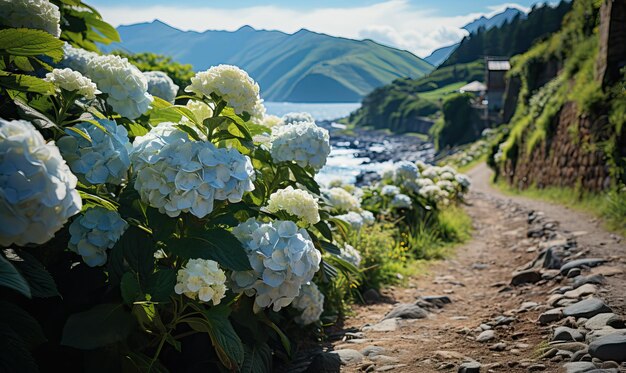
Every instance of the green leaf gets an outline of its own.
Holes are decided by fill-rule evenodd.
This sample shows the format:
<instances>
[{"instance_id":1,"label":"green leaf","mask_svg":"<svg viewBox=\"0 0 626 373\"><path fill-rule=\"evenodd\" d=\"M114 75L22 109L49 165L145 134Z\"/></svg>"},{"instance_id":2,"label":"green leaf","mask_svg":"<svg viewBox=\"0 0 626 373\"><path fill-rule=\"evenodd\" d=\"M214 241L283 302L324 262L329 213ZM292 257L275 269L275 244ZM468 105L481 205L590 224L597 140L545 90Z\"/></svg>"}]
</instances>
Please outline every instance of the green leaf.
<instances>
[{"instance_id":1,"label":"green leaf","mask_svg":"<svg viewBox=\"0 0 626 373\"><path fill-rule=\"evenodd\" d=\"M136 325L134 317L124 309L123 305L117 304L100 304L87 311L74 314L69 317L64 327L61 344L83 350L88 350L101 347L124 340L132 331Z\"/></svg>"},{"instance_id":2,"label":"green leaf","mask_svg":"<svg viewBox=\"0 0 626 373\"><path fill-rule=\"evenodd\" d=\"M170 240L168 244L169 250L173 253L187 259L194 259L198 258L215 260L222 266L228 269L236 271L252 270L247 255L242 245L237 238L223 228L213 228L207 230L195 232L195 236Z\"/></svg>"},{"instance_id":3,"label":"green leaf","mask_svg":"<svg viewBox=\"0 0 626 373\"><path fill-rule=\"evenodd\" d=\"M152 301L161 302L169 301L170 296L173 292L176 284L177 272L173 269L166 268L168 269L160 269L150 276L146 289L146 293L150 294Z\"/></svg>"},{"instance_id":4,"label":"green leaf","mask_svg":"<svg viewBox=\"0 0 626 373\"><path fill-rule=\"evenodd\" d=\"M0 54L7 54L17 56L29 56L46 55L58 62L63 56L63 48L64 42L56 38L50 34L44 31L24 28L9 28L0 30Z\"/></svg>"},{"instance_id":5,"label":"green leaf","mask_svg":"<svg viewBox=\"0 0 626 373\"><path fill-rule=\"evenodd\" d=\"M25 296L31 299L32 294L27 282L24 278L11 263L4 256L0 255L0 286L7 287L19 292Z\"/></svg>"},{"instance_id":6,"label":"green leaf","mask_svg":"<svg viewBox=\"0 0 626 373\"><path fill-rule=\"evenodd\" d=\"M201 140L196 131L187 125L179 124L175 126L177 128L188 134L191 138L197 141L201 141Z\"/></svg>"},{"instance_id":7,"label":"green leaf","mask_svg":"<svg viewBox=\"0 0 626 373\"><path fill-rule=\"evenodd\" d=\"M152 105L151 105L153 109L161 109L168 108L173 106L173 104L159 97L155 96L153 96L153 100Z\"/></svg>"},{"instance_id":8,"label":"green leaf","mask_svg":"<svg viewBox=\"0 0 626 373\"><path fill-rule=\"evenodd\" d=\"M268 373L272 372L272 352L270 348L265 342L261 344L256 344L253 346L244 345L244 353L245 351L244 360L240 372L243 373Z\"/></svg>"},{"instance_id":9,"label":"green leaf","mask_svg":"<svg viewBox=\"0 0 626 373\"><path fill-rule=\"evenodd\" d=\"M0 322L0 371L5 372L36 373L40 371L33 357L28 350L24 342L16 332L6 324Z\"/></svg>"},{"instance_id":10,"label":"green leaf","mask_svg":"<svg viewBox=\"0 0 626 373\"><path fill-rule=\"evenodd\" d=\"M327 241L324 241L320 240L320 243L325 252L328 252L336 255L340 255L341 253L341 249L332 243Z\"/></svg>"},{"instance_id":11,"label":"green leaf","mask_svg":"<svg viewBox=\"0 0 626 373\"><path fill-rule=\"evenodd\" d=\"M92 141L88 134L86 133L82 130L78 128L74 127L65 127L66 132L67 131L71 131L78 134L89 142L91 143Z\"/></svg>"},{"instance_id":12,"label":"green leaf","mask_svg":"<svg viewBox=\"0 0 626 373\"><path fill-rule=\"evenodd\" d=\"M20 337L27 347L31 350L43 343L47 341L43 331L37 320L17 305L0 299L0 323L6 324L10 328Z\"/></svg>"},{"instance_id":13,"label":"green leaf","mask_svg":"<svg viewBox=\"0 0 626 373\"><path fill-rule=\"evenodd\" d=\"M13 262L14 265L28 282L33 297L45 298L61 296L58 290L55 282L52 276L40 262L33 256L23 250L20 250L15 253L23 260Z\"/></svg>"},{"instance_id":14,"label":"green leaf","mask_svg":"<svg viewBox=\"0 0 626 373\"><path fill-rule=\"evenodd\" d=\"M154 268L154 253L157 249L154 241L150 235L139 228L131 225L112 249L112 251L116 251L120 250L123 257L130 268L139 275L139 279L140 283L144 283L152 273Z\"/></svg>"},{"instance_id":15,"label":"green leaf","mask_svg":"<svg viewBox=\"0 0 626 373\"><path fill-rule=\"evenodd\" d=\"M26 103L20 98L16 98L14 101L17 107L18 111L23 119L28 119L40 128L54 128L59 127L53 121L44 114L39 111Z\"/></svg>"},{"instance_id":16,"label":"green leaf","mask_svg":"<svg viewBox=\"0 0 626 373\"><path fill-rule=\"evenodd\" d=\"M319 196L320 192L319 184L314 180L313 176L309 175L303 168L294 163L290 162L287 165L293 174L297 182L303 185L310 191Z\"/></svg>"},{"instance_id":17,"label":"green leaf","mask_svg":"<svg viewBox=\"0 0 626 373\"><path fill-rule=\"evenodd\" d=\"M127 305L131 305L134 302L141 299L143 295L142 290L136 275L131 272L126 272L122 277L120 283L120 288L122 297L124 301Z\"/></svg>"},{"instance_id":18,"label":"green leaf","mask_svg":"<svg viewBox=\"0 0 626 373\"><path fill-rule=\"evenodd\" d=\"M131 122L125 125L126 128L130 137L135 137L142 136L148 133L150 129L148 129L143 126L139 124L134 122Z\"/></svg>"},{"instance_id":19,"label":"green leaf","mask_svg":"<svg viewBox=\"0 0 626 373\"><path fill-rule=\"evenodd\" d=\"M332 240L332 232L330 228L327 223L322 220L320 221L314 225L317 229L322 235L322 236L328 240Z\"/></svg>"},{"instance_id":20,"label":"green leaf","mask_svg":"<svg viewBox=\"0 0 626 373\"><path fill-rule=\"evenodd\" d=\"M39 78L32 76L21 74L13 74L2 71L0 71L0 86L11 90L15 90L23 92L31 92L46 95L55 95L55 86L51 83Z\"/></svg>"},{"instance_id":21,"label":"green leaf","mask_svg":"<svg viewBox=\"0 0 626 373\"><path fill-rule=\"evenodd\" d=\"M169 371L157 360L152 363L152 358L137 352L130 352L124 358L122 362L123 372L144 373L166 373Z\"/></svg>"},{"instance_id":22,"label":"green leaf","mask_svg":"<svg viewBox=\"0 0 626 373\"><path fill-rule=\"evenodd\" d=\"M120 37L116 29L106 22L105 22L98 18L94 17L89 17L88 22L89 26L91 26L108 39L103 41L103 43L108 44L112 42L121 42Z\"/></svg>"}]
</instances>

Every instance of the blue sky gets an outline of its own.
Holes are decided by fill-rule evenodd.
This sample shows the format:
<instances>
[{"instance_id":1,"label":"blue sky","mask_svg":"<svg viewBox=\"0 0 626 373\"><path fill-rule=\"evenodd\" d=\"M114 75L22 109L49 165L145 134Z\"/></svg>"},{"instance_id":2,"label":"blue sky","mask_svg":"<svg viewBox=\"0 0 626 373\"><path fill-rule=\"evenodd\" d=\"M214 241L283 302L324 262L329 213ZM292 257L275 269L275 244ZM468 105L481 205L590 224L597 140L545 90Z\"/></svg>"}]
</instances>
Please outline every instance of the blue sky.
<instances>
[{"instance_id":1,"label":"blue sky","mask_svg":"<svg viewBox=\"0 0 626 373\"><path fill-rule=\"evenodd\" d=\"M322 0L311 1L283 0L262 1L242 0L92 0L87 2L100 10L106 20L114 25L148 22L157 19L183 30L235 30L244 25L249 25L258 29L273 29L291 33L303 28L332 35L358 39L369 38L381 43L408 50L423 57L437 48L455 43L467 33L459 28L482 15L491 16L508 7L516 7L526 11L537 1L523 0L508 3L504 1L490 0L347 0L340 1Z\"/></svg>"}]
</instances>

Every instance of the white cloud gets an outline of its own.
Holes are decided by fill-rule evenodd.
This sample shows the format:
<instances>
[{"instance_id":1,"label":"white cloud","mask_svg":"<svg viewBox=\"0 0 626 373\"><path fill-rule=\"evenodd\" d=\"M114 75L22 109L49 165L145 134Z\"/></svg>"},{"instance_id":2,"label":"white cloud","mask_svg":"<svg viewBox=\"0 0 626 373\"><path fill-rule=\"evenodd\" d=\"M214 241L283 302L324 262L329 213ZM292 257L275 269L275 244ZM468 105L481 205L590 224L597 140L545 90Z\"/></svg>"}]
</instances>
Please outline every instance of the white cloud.
<instances>
[{"instance_id":1,"label":"white cloud","mask_svg":"<svg viewBox=\"0 0 626 373\"><path fill-rule=\"evenodd\" d=\"M127 6L103 6L99 8L104 18L115 26L150 21L158 19L179 29L201 31L208 29L233 31L244 25L249 25L258 29L270 29L293 33L302 28L331 35L357 39L370 38L380 43L408 50L423 58L436 48L452 44L460 40L467 33L459 28L486 13L476 13L463 16L448 17L436 16L432 10L416 8L407 0L387 0L382 2L366 6L346 8L336 7L301 11L273 6L259 6L236 9L225 9L206 7L151 6L139 8ZM504 4L497 7L490 7L489 11L494 14L508 6L522 7L512 4Z\"/></svg>"}]
</instances>

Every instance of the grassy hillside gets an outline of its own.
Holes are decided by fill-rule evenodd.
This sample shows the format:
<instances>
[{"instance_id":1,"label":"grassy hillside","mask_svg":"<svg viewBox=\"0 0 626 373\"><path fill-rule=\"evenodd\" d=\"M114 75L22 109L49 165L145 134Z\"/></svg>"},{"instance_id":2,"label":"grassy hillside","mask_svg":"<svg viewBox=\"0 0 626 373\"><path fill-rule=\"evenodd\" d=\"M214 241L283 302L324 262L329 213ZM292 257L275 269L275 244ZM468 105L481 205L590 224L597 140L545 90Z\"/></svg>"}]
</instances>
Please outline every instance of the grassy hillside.
<instances>
[{"instance_id":1,"label":"grassy hillside","mask_svg":"<svg viewBox=\"0 0 626 373\"><path fill-rule=\"evenodd\" d=\"M260 84L264 98L271 101L314 102L356 102L377 87L387 84L395 79L405 77L418 78L434 69L431 65L411 53L378 44L370 40L358 41L316 33L304 29L292 34L275 31L257 30L246 26L234 32L220 31L184 32L157 21L149 23L118 27L122 43L107 46L108 50L121 48L133 52L151 52L171 56L178 62L192 64L195 70L202 70L221 63L234 64L246 70Z\"/></svg>"}]
</instances>

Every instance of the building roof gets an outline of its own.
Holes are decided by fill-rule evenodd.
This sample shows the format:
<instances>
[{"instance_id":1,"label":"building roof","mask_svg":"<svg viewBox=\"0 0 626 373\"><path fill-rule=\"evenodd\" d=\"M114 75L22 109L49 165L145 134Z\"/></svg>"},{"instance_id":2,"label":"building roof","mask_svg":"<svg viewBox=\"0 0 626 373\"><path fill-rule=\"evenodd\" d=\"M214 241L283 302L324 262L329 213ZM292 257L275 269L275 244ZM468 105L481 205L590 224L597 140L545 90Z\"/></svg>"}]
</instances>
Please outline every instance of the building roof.
<instances>
[{"instance_id":1,"label":"building roof","mask_svg":"<svg viewBox=\"0 0 626 373\"><path fill-rule=\"evenodd\" d=\"M478 81L473 81L458 89L461 93L466 92L479 92L486 91L487 88L486 85Z\"/></svg>"},{"instance_id":2,"label":"building roof","mask_svg":"<svg viewBox=\"0 0 626 373\"><path fill-rule=\"evenodd\" d=\"M487 66L489 71L505 71L510 70L510 65L509 61L505 60L493 60L491 61L487 61Z\"/></svg>"}]
</instances>

